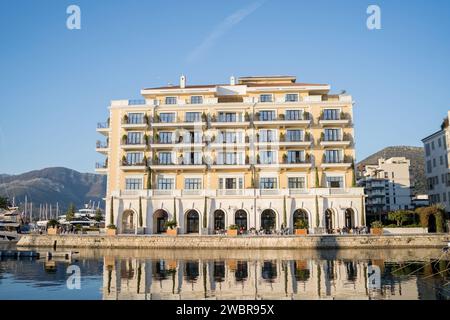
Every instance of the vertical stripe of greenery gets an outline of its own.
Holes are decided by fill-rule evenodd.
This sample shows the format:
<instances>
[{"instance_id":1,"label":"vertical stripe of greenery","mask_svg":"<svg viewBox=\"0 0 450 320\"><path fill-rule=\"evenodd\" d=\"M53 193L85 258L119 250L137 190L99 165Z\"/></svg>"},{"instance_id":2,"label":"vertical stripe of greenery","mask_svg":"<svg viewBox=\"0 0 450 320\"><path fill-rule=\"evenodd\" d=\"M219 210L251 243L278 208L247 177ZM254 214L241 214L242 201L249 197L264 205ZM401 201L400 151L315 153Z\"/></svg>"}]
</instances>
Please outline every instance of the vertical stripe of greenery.
<instances>
[{"instance_id":1,"label":"vertical stripe of greenery","mask_svg":"<svg viewBox=\"0 0 450 320\"><path fill-rule=\"evenodd\" d=\"M285 228L287 225L287 215L286 200L286 196L284 196L283 209L283 224Z\"/></svg>"},{"instance_id":2,"label":"vertical stripe of greenery","mask_svg":"<svg viewBox=\"0 0 450 320\"><path fill-rule=\"evenodd\" d=\"M365 226L365 204L364 197L365 196L361 197L361 226Z\"/></svg>"},{"instance_id":3,"label":"vertical stripe of greenery","mask_svg":"<svg viewBox=\"0 0 450 320\"><path fill-rule=\"evenodd\" d=\"M352 186L355 187L357 186L356 177L356 171L354 159L352 161Z\"/></svg>"},{"instance_id":4,"label":"vertical stripe of greenery","mask_svg":"<svg viewBox=\"0 0 450 320\"><path fill-rule=\"evenodd\" d=\"M316 166L315 171L315 187L318 188L320 187L319 176L318 172L318 168Z\"/></svg>"},{"instance_id":5,"label":"vertical stripe of greenery","mask_svg":"<svg viewBox=\"0 0 450 320\"><path fill-rule=\"evenodd\" d=\"M139 226L142 227L143 225L143 219L142 208L142 204L141 197L139 197Z\"/></svg>"},{"instance_id":6,"label":"vertical stripe of greenery","mask_svg":"<svg viewBox=\"0 0 450 320\"><path fill-rule=\"evenodd\" d=\"M176 224L177 223L177 219L176 204L176 199L174 196L174 208L173 213L174 217L173 220Z\"/></svg>"},{"instance_id":7,"label":"vertical stripe of greenery","mask_svg":"<svg viewBox=\"0 0 450 320\"><path fill-rule=\"evenodd\" d=\"M204 207L203 220L203 228L207 228L207 197L205 197Z\"/></svg>"},{"instance_id":8,"label":"vertical stripe of greenery","mask_svg":"<svg viewBox=\"0 0 450 320\"><path fill-rule=\"evenodd\" d=\"M113 202L113 197L111 197L110 210L110 225L114 225L114 217Z\"/></svg>"},{"instance_id":9,"label":"vertical stripe of greenery","mask_svg":"<svg viewBox=\"0 0 450 320\"><path fill-rule=\"evenodd\" d=\"M320 225L319 207L318 200L318 196L316 195L315 199L316 215L316 227L318 228Z\"/></svg>"},{"instance_id":10,"label":"vertical stripe of greenery","mask_svg":"<svg viewBox=\"0 0 450 320\"><path fill-rule=\"evenodd\" d=\"M149 168L148 172L147 185L147 189L149 189L150 191L151 187L152 172Z\"/></svg>"}]
</instances>

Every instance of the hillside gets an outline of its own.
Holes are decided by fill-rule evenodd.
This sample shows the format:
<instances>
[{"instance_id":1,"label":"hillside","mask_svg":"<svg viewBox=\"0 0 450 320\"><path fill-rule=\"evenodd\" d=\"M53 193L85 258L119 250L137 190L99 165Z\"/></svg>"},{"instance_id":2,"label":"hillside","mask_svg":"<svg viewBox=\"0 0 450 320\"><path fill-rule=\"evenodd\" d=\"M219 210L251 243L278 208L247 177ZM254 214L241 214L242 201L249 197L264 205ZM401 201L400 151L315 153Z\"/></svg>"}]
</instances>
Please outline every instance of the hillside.
<instances>
[{"instance_id":1,"label":"hillside","mask_svg":"<svg viewBox=\"0 0 450 320\"><path fill-rule=\"evenodd\" d=\"M356 166L371 164L377 164L379 158L404 157L410 160L411 164L411 172L412 176L411 179L415 186L414 190L414 194L426 194L427 192L426 185L425 168L424 151L422 147L402 146L392 146L383 149L375 153L361 161Z\"/></svg>"},{"instance_id":2,"label":"hillside","mask_svg":"<svg viewBox=\"0 0 450 320\"><path fill-rule=\"evenodd\" d=\"M58 167L32 171L17 175L10 175L0 174L0 196L9 197L11 201L14 196L16 204L24 201L26 195L29 202L33 202L34 212L38 209L40 203L51 203L54 207L57 201L62 210L66 209L70 203L74 203L78 208L91 201L101 201L104 195L106 188L106 176L88 173L82 173L66 168ZM102 201L99 205L103 205Z\"/></svg>"}]
</instances>

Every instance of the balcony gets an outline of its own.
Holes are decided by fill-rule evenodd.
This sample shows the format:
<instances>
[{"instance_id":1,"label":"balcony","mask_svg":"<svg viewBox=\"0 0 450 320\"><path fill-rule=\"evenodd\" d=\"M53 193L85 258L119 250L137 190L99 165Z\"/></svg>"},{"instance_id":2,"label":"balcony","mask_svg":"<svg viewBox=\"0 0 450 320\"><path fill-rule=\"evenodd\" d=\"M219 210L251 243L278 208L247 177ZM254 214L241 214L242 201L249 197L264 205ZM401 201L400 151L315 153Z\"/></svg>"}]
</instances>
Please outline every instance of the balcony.
<instances>
[{"instance_id":1,"label":"balcony","mask_svg":"<svg viewBox=\"0 0 450 320\"><path fill-rule=\"evenodd\" d=\"M96 131L106 136L108 136L110 131L109 121L105 122L101 122L97 123L97 127Z\"/></svg>"},{"instance_id":2,"label":"balcony","mask_svg":"<svg viewBox=\"0 0 450 320\"><path fill-rule=\"evenodd\" d=\"M107 172L108 166L106 161L102 163L98 163L98 161L95 165L95 170L97 173L106 174Z\"/></svg>"},{"instance_id":3,"label":"balcony","mask_svg":"<svg viewBox=\"0 0 450 320\"><path fill-rule=\"evenodd\" d=\"M140 162L131 163L127 162L126 158L123 158L122 161L121 166L121 170L126 171L146 171L147 167L147 160L145 156L144 159Z\"/></svg>"},{"instance_id":4,"label":"balcony","mask_svg":"<svg viewBox=\"0 0 450 320\"><path fill-rule=\"evenodd\" d=\"M254 123L255 127L260 127L281 126L285 127L292 126L297 126L295 127L301 126L305 127L310 125L311 121L308 114L304 113L301 119L287 119L284 114L281 114L272 118L266 118L264 119L260 117L259 113L255 113L253 124Z\"/></svg>"},{"instance_id":5,"label":"balcony","mask_svg":"<svg viewBox=\"0 0 450 320\"><path fill-rule=\"evenodd\" d=\"M245 114L244 117L240 116L236 116L235 118L228 118L224 116L215 116L217 115L208 116L208 122L210 127L215 128L226 128L249 127L250 125L250 118L248 114Z\"/></svg>"},{"instance_id":6,"label":"balcony","mask_svg":"<svg viewBox=\"0 0 450 320\"><path fill-rule=\"evenodd\" d=\"M341 112L342 113L338 116L334 118L329 118L325 117L323 113L321 115L319 119L319 124L323 126L323 127L328 126L344 126L349 124L351 120L351 117L349 113L345 113Z\"/></svg>"},{"instance_id":7,"label":"balcony","mask_svg":"<svg viewBox=\"0 0 450 320\"><path fill-rule=\"evenodd\" d=\"M137 121L132 121L126 117L122 120L122 128L126 130L144 130L148 129L149 125L148 122L150 121L146 115L144 118Z\"/></svg>"},{"instance_id":8,"label":"balcony","mask_svg":"<svg viewBox=\"0 0 450 320\"><path fill-rule=\"evenodd\" d=\"M229 169L234 170L238 169L239 170L243 170L250 169L250 166L249 159L245 159L247 160L244 162L239 162L235 161L227 163L223 161L217 161L215 160L210 167L212 168L210 169Z\"/></svg>"},{"instance_id":9,"label":"balcony","mask_svg":"<svg viewBox=\"0 0 450 320\"><path fill-rule=\"evenodd\" d=\"M189 119L177 117L178 118L168 119L171 121L161 121L160 117L158 116L157 116L153 118L152 127L155 128L201 128L206 127L207 124L205 115L202 115L202 117L198 119Z\"/></svg>"},{"instance_id":10,"label":"balcony","mask_svg":"<svg viewBox=\"0 0 450 320\"><path fill-rule=\"evenodd\" d=\"M335 139L326 138L322 132L322 134L320 140L320 145L323 147L346 147L351 145L353 140L350 134L345 133L342 137L338 137Z\"/></svg>"},{"instance_id":11,"label":"balcony","mask_svg":"<svg viewBox=\"0 0 450 320\"><path fill-rule=\"evenodd\" d=\"M153 170L206 170L206 165L204 161L196 163L194 162L186 162L182 160L178 160L177 162L172 161L162 162L156 158L151 162L150 167Z\"/></svg>"},{"instance_id":12,"label":"balcony","mask_svg":"<svg viewBox=\"0 0 450 320\"><path fill-rule=\"evenodd\" d=\"M161 140L158 135L157 135L150 140L150 148L155 149L171 149L175 148L180 149L201 149L205 146L205 142L201 139L186 139L186 142L181 136L176 142L173 138L169 141L165 140Z\"/></svg>"},{"instance_id":13,"label":"balcony","mask_svg":"<svg viewBox=\"0 0 450 320\"><path fill-rule=\"evenodd\" d=\"M327 159L325 155L323 155L322 161L321 168L344 168L346 169L351 167L353 162L353 158L349 156L346 156L342 159Z\"/></svg>"},{"instance_id":14,"label":"balcony","mask_svg":"<svg viewBox=\"0 0 450 320\"><path fill-rule=\"evenodd\" d=\"M125 150L145 150L148 148L148 144L143 140L139 141L131 141L123 140L121 146L122 149Z\"/></svg>"},{"instance_id":15,"label":"balcony","mask_svg":"<svg viewBox=\"0 0 450 320\"><path fill-rule=\"evenodd\" d=\"M297 137L296 138L286 137L285 134L280 133L279 144L277 144L281 147L310 147L312 143L310 134L309 132L305 132L303 136Z\"/></svg>"},{"instance_id":16,"label":"balcony","mask_svg":"<svg viewBox=\"0 0 450 320\"><path fill-rule=\"evenodd\" d=\"M97 141L96 144L96 152L98 152L107 155L109 150L109 147L107 142Z\"/></svg>"},{"instance_id":17,"label":"balcony","mask_svg":"<svg viewBox=\"0 0 450 320\"><path fill-rule=\"evenodd\" d=\"M280 165L281 168L310 168L312 167L311 158L309 154L306 154L304 159L288 159L287 154L283 154L283 160L281 164Z\"/></svg>"}]
</instances>

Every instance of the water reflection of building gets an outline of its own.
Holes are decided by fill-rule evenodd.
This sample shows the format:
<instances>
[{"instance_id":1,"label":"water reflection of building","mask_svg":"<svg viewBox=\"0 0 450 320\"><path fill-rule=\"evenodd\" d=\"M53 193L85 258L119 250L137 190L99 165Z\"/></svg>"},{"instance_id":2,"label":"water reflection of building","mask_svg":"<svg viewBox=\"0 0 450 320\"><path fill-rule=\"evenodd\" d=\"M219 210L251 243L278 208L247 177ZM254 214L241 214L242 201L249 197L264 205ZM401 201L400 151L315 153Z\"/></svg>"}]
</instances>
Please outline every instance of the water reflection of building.
<instances>
[{"instance_id":1,"label":"water reflection of building","mask_svg":"<svg viewBox=\"0 0 450 320\"><path fill-rule=\"evenodd\" d=\"M294 261L272 260L257 260L245 261L232 259L228 260L205 261L197 260L139 260L131 258L126 260L116 260L106 257L104 266L103 299L110 299L230 299L297 299L301 300L310 299L415 299L419 296L417 283L413 280L402 282L384 283L381 290L375 291L369 288L367 282L367 261L337 260L302 260Z\"/></svg>"}]
</instances>

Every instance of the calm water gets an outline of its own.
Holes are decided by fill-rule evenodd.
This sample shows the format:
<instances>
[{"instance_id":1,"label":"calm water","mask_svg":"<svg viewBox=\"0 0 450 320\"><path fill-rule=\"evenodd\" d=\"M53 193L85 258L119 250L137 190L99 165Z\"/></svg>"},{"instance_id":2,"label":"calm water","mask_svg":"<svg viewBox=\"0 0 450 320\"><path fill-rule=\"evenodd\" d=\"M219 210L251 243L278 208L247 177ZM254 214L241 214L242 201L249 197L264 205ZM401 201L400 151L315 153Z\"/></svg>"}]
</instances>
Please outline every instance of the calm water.
<instances>
[{"instance_id":1,"label":"calm water","mask_svg":"<svg viewBox=\"0 0 450 320\"><path fill-rule=\"evenodd\" d=\"M79 252L71 261L56 260L0 259L0 299L228 299L428 299L450 299L450 288L449 256L442 254L441 250L420 249L410 250L324 250L320 251L310 250L231 250L191 251L179 250L91 250L73 249ZM70 276L67 272L69 266L79 266L81 289L69 289L66 282ZM440 258L437 263L430 263Z\"/></svg>"}]
</instances>

